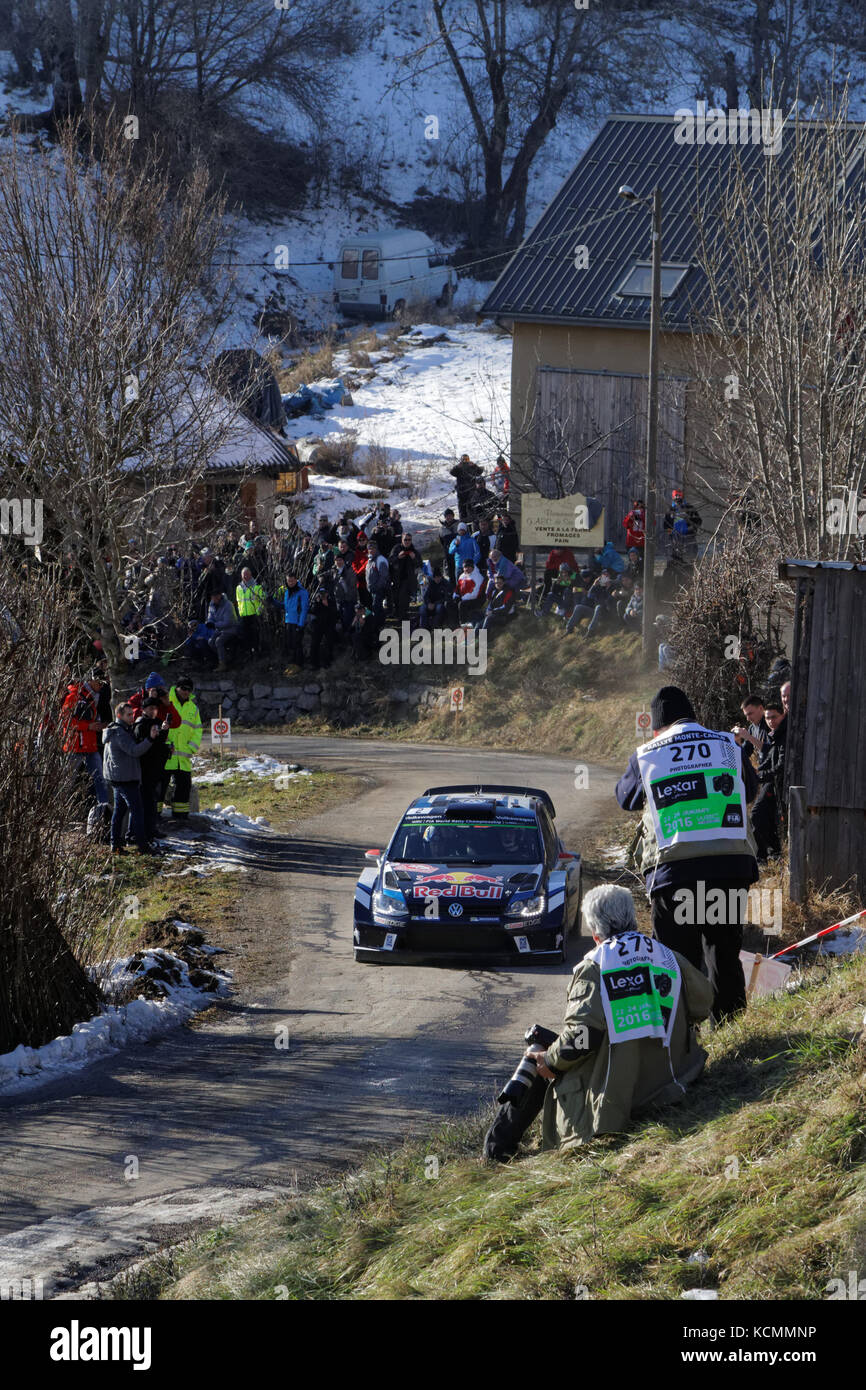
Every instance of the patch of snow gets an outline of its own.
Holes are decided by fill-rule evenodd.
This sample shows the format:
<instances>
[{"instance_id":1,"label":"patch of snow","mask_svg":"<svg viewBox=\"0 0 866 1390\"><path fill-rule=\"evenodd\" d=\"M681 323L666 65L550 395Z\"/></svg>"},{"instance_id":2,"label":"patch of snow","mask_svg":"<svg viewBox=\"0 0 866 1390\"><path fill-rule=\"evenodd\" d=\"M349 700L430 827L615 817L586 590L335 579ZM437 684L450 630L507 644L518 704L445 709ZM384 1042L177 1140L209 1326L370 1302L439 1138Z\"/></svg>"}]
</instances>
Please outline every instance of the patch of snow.
<instances>
[{"instance_id":1,"label":"patch of snow","mask_svg":"<svg viewBox=\"0 0 866 1390\"><path fill-rule=\"evenodd\" d=\"M286 765L265 754L260 754L238 759L231 763L224 769L196 776L192 779L196 785L220 785L235 775L247 775L263 778L282 773L285 774Z\"/></svg>"},{"instance_id":2,"label":"patch of snow","mask_svg":"<svg viewBox=\"0 0 866 1390\"><path fill-rule=\"evenodd\" d=\"M60 1036L38 1048L21 1045L0 1057L0 1094L8 1095L87 1065L95 1058L147 1040L178 1026L212 1001L214 997L227 995L230 976L227 972L217 972L219 983L217 991L204 991L189 984L189 965L179 957L165 950L181 975L181 983L161 982L165 996L154 999L141 996L121 1005L107 1005L94 1017L75 1025L70 1034ZM108 990L136 983L142 972L130 973L131 956L110 963L103 975L103 986ZM159 965L159 959L149 952L144 952L144 968Z\"/></svg>"},{"instance_id":3,"label":"patch of snow","mask_svg":"<svg viewBox=\"0 0 866 1390\"><path fill-rule=\"evenodd\" d=\"M40 1297L55 1297L55 1283L67 1269L88 1270L109 1257L133 1256L166 1240L162 1230L204 1221L214 1224L237 1218L254 1207L298 1193L292 1188L241 1188L203 1187L154 1195L130 1204L117 1203L56 1216L26 1226L0 1237L0 1285L9 1285L25 1279L41 1283ZM98 1296L96 1286L82 1296ZM83 1294L77 1291L67 1296L78 1299Z\"/></svg>"}]
</instances>

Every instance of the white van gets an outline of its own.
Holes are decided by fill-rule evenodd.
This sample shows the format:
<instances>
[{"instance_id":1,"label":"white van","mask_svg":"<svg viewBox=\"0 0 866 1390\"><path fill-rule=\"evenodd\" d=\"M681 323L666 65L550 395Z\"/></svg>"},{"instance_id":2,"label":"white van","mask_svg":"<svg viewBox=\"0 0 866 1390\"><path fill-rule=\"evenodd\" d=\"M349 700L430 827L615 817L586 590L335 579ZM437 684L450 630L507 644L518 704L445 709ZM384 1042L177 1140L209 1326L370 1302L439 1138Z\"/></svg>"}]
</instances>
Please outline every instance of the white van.
<instances>
[{"instance_id":1,"label":"white van","mask_svg":"<svg viewBox=\"0 0 866 1390\"><path fill-rule=\"evenodd\" d=\"M335 278L334 301L343 315L367 318L399 317L409 302L431 299L444 306L450 304L457 281L456 271L449 265L447 256L437 252L426 234L405 230L392 230L349 237L341 244L334 270Z\"/></svg>"}]
</instances>

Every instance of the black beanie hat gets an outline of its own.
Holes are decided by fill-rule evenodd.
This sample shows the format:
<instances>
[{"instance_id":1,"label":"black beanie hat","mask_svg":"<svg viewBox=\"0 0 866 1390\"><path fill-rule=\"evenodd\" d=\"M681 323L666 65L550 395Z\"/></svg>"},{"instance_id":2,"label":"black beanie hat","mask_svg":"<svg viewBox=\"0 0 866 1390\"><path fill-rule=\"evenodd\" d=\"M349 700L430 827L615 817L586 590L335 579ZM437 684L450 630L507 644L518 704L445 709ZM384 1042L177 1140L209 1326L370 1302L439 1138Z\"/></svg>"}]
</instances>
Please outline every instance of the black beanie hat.
<instances>
[{"instance_id":1,"label":"black beanie hat","mask_svg":"<svg viewBox=\"0 0 866 1390\"><path fill-rule=\"evenodd\" d=\"M656 730L663 729L675 722L684 719L695 721L695 712L687 696L678 686L665 686L660 689L653 698L651 704L651 716L652 728Z\"/></svg>"}]
</instances>

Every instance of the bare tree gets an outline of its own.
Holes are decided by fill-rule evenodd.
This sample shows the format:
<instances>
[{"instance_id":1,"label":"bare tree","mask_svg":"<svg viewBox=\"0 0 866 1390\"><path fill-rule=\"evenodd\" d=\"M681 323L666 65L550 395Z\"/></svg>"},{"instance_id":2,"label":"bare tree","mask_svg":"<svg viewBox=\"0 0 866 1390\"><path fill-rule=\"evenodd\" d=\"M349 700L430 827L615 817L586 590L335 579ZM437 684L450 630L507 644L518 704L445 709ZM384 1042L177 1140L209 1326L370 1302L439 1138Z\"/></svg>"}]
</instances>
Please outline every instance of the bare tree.
<instances>
[{"instance_id":1,"label":"bare tree","mask_svg":"<svg viewBox=\"0 0 866 1390\"><path fill-rule=\"evenodd\" d=\"M779 581L775 558L758 532L741 532L727 538L726 545L711 547L685 575L674 602L670 630L665 636L672 653L665 677L689 692L700 720L713 729L730 727L744 695L752 688L760 688L775 658L782 650L781 632L791 589Z\"/></svg>"},{"instance_id":2,"label":"bare tree","mask_svg":"<svg viewBox=\"0 0 866 1390\"><path fill-rule=\"evenodd\" d=\"M126 678L124 619L130 604L123 580L136 543L141 555L155 554L177 536L190 498L216 445L232 437L234 413L205 385L204 375L223 313L226 282L217 284L210 264L222 238L222 208L199 169L174 196L152 150L135 158L129 141L110 131L100 138L98 163L92 137L82 150L80 122L62 127L57 151L40 155L14 141L0 156L0 488L5 498L43 509L45 558L64 556L66 584L81 597L82 623L89 617L100 626L117 688Z\"/></svg>"},{"instance_id":3,"label":"bare tree","mask_svg":"<svg viewBox=\"0 0 866 1390\"><path fill-rule=\"evenodd\" d=\"M256 94L277 92L304 115L321 120L328 96L337 83L336 73L327 61L354 45L355 26L350 16L322 0L286 0L278 6L258 0L79 0L74 12L71 0L25 0L21 14L0 12L0 33L9 32L20 72L32 72L36 51L52 87L52 109L25 121L26 128L51 125L84 109L124 105L138 117L143 134L150 134L159 122L160 108L170 94L175 104L188 105L200 121Z\"/></svg>"},{"instance_id":4,"label":"bare tree","mask_svg":"<svg viewBox=\"0 0 866 1390\"><path fill-rule=\"evenodd\" d=\"M413 72L443 61L453 72L483 164L483 210L477 240L480 247L518 244L525 230L528 183L533 164L562 110L585 114L599 102L630 97L639 71L643 90L652 85L653 61L644 42L656 0L608 0L607 4L578 7L570 0L544 0L518 10L507 0L432 0L435 37L408 60Z\"/></svg>"},{"instance_id":5,"label":"bare tree","mask_svg":"<svg viewBox=\"0 0 866 1390\"><path fill-rule=\"evenodd\" d=\"M63 752L59 713L72 653L73 618L71 596L63 589L62 576L47 566L18 564L6 549L0 556L0 716L0 857L3 867L3 890L0 894L0 1052L5 1053L22 1044L37 1048L97 1012L102 993L86 967L100 965L111 942L101 927L109 900L95 873L100 867L78 840L70 841L70 825L77 817L78 794L69 758Z\"/></svg>"},{"instance_id":6,"label":"bare tree","mask_svg":"<svg viewBox=\"0 0 866 1390\"><path fill-rule=\"evenodd\" d=\"M864 159L862 130L846 121L847 101L842 98L814 111L814 119L787 122L777 156L736 151L729 176L696 212L700 234L699 260L707 275L707 299L696 315L692 365L693 431L702 485L723 504L741 498L741 511L763 527L776 552L837 559L860 553L866 517L856 518L866 483L866 278L862 275L866 242L866 206L863 199Z\"/></svg>"}]
</instances>

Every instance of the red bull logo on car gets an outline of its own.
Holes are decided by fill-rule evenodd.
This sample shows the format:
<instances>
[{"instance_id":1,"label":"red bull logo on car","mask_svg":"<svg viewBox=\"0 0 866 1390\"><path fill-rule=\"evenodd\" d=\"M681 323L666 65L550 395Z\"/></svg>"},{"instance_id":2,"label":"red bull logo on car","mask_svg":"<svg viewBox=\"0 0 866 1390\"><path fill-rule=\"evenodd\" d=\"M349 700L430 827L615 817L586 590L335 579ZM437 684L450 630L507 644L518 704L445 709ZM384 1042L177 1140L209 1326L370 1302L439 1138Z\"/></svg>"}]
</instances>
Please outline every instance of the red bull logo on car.
<instances>
[{"instance_id":1,"label":"red bull logo on car","mask_svg":"<svg viewBox=\"0 0 866 1390\"><path fill-rule=\"evenodd\" d=\"M459 871L426 875L415 880L413 887L413 895L418 898L473 898L483 900L496 900L501 898L504 890L501 877L482 875Z\"/></svg>"}]
</instances>

